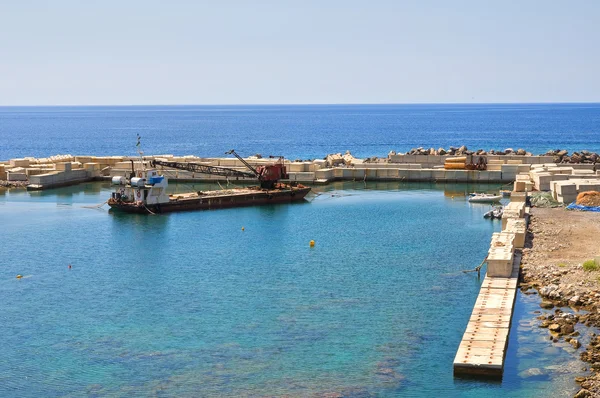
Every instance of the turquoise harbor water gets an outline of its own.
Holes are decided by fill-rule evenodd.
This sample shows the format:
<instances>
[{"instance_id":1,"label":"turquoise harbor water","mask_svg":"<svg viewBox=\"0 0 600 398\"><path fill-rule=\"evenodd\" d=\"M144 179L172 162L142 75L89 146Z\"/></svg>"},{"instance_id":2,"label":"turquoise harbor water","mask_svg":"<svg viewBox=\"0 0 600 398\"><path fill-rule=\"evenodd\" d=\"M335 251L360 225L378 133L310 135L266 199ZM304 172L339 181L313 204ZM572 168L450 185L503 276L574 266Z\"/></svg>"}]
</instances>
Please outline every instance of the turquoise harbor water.
<instances>
[{"instance_id":1,"label":"turquoise harbor water","mask_svg":"<svg viewBox=\"0 0 600 398\"><path fill-rule=\"evenodd\" d=\"M0 215L3 247L0 274L0 396L38 397L73 396L319 396L334 392L349 397L444 396L501 397L570 396L578 389L572 378L582 367L573 348L549 343L546 331L536 327L537 296L518 295L504 377L501 382L454 379L451 365L481 283L475 275L460 272L475 267L487 253L491 233L501 225L481 218L488 206L469 204L461 193L498 187L393 183L338 183L322 188L308 203L150 216L130 215L83 207L103 203L111 192L105 183L94 183L30 194L21 190L0 191ZM191 187L179 185L177 189L185 192Z\"/></svg>"}]
</instances>

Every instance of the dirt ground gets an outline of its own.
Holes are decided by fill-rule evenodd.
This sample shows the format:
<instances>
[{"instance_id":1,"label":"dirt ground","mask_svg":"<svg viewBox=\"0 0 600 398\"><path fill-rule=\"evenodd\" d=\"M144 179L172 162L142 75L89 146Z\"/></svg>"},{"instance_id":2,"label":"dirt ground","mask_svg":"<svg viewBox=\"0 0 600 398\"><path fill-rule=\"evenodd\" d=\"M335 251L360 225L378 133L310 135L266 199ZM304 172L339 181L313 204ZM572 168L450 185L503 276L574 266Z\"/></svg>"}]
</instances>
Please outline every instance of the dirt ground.
<instances>
[{"instance_id":1,"label":"dirt ground","mask_svg":"<svg viewBox=\"0 0 600 398\"><path fill-rule=\"evenodd\" d=\"M571 211L561 208L532 208L526 246L523 252L521 288L524 292L535 288L542 298L542 307L547 308L568 306L585 310L590 312L575 317L571 322L577 322L590 326L600 327L600 270L586 271L582 267L583 262L600 256L600 213ZM589 364L592 375L575 379L582 387L575 397L600 397L600 336L593 337L589 345L581 349L580 358ZM554 314L544 318L543 327L548 327L554 341L561 339L571 342L574 347L578 348L577 335L568 324L569 319L564 318L561 309L557 308Z\"/></svg>"},{"instance_id":2,"label":"dirt ground","mask_svg":"<svg viewBox=\"0 0 600 398\"><path fill-rule=\"evenodd\" d=\"M583 271L581 264L585 261L600 255L600 213L572 211L568 211L563 208L531 208L531 217L529 242L531 247L524 250L524 269L528 270L531 278L545 274L549 271L570 271L560 277L560 283L578 283L582 281L588 282L596 288L600 288L600 284L597 278L600 273Z\"/></svg>"}]
</instances>

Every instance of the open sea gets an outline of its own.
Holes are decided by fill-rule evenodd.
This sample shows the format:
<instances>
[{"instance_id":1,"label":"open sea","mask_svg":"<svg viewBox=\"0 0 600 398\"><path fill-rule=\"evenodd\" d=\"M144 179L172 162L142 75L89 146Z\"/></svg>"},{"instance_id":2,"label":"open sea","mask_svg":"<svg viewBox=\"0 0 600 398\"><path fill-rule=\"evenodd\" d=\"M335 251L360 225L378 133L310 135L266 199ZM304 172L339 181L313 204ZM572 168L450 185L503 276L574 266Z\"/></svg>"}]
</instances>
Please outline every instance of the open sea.
<instances>
[{"instance_id":1,"label":"open sea","mask_svg":"<svg viewBox=\"0 0 600 398\"><path fill-rule=\"evenodd\" d=\"M461 272L476 267L486 255L492 232L500 230L500 222L482 219L489 206L467 203L466 192L497 190L499 185L379 183L360 181L318 186L305 203L148 216L121 214L93 207L109 199L110 184L98 182L39 192L0 189L0 342L0 397L156 396L161 397L335 397L571 397L578 389L573 376L584 373L576 351L569 344L549 342L547 330L538 328L539 296L518 294L512 325L504 375L500 381L453 378L452 363L481 284L476 274ZM357 156L384 156L391 150L467 144L470 148L524 148L537 153L554 148L600 151L599 104L548 105L436 105L117 107L64 107L0 108L0 159L70 153L74 155L134 155L136 133L141 133L144 152L217 156L234 147L241 154L280 154L290 158L320 158L328 153L349 150ZM171 184L173 192L206 189L218 189L218 185ZM592 330L580 328L584 344Z\"/></svg>"},{"instance_id":2,"label":"open sea","mask_svg":"<svg viewBox=\"0 0 600 398\"><path fill-rule=\"evenodd\" d=\"M350 151L357 157L386 156L390 150L407 151L416 147L444 147L466 145L471 149L490 149L523 148L536 154L559 148L571 151L587 150L600 152L600 104L507 104L405 105L306 105L272 106L155 106L101 107L0 107L0 160L23 156L44 157L60 154L108 156L113 155L136 155L136 134L141 134L143 151L148 154L195 155L205 157L219 157L232 148L243 156L259 153L264 156L281 155L291 159L305 159L322 158L331 153Z\"/></svg>"}]
</instances>

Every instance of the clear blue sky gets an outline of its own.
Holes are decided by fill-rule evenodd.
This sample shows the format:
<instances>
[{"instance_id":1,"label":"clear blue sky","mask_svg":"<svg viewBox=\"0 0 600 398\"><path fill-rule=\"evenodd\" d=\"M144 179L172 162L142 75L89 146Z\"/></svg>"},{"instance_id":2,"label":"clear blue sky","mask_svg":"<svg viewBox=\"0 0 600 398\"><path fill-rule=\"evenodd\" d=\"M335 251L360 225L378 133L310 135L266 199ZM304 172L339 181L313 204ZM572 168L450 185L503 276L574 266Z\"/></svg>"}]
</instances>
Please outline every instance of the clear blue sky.
<instances>
[{"instance_id":1,"label":"clear blue sky","mask_svg":"<svg viewBox=\"0 0 600 398\"><path fill-rule=\"evenodd\" d=\"M600 0L567 1L403 1L367 0L227 1L165 1L143 0L63 1L1 0L0 5L0 105L119 104L217 104L483 102L600 102Z\"/></svg>"}]
</instances>

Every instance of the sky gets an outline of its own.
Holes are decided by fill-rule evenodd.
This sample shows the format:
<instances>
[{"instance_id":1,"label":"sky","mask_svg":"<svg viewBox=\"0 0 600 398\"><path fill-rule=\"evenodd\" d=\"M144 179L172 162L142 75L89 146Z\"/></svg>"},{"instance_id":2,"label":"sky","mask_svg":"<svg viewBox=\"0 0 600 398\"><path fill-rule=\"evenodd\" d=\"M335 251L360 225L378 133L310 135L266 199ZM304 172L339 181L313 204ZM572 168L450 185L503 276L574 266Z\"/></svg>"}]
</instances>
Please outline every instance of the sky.
<instances>
[{"instance_id":1,"label":"sky","mask_svg":"<svg viewBox=\"0 0 600 398\"><path fill-rule=\"evenodd\" d=\"M0 0L0 105L267 104L422 103L570 102L600 102L600 0L469 1L391 0L204 1L106 0L101 1L59 0Z\"/></svg>"}]
</instances>

